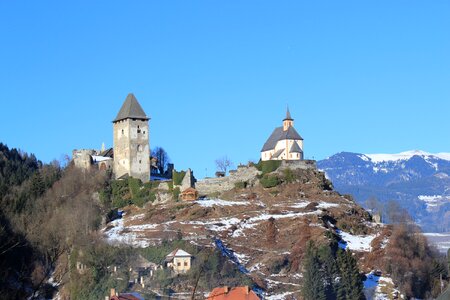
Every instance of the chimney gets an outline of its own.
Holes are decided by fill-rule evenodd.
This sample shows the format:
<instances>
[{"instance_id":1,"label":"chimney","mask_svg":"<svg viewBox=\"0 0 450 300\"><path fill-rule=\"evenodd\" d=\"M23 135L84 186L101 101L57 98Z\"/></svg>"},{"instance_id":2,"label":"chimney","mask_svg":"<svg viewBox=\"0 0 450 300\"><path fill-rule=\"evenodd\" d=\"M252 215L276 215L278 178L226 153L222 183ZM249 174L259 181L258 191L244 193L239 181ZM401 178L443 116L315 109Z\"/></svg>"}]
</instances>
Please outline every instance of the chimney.
<instances>
[{"instance_id":1,"label":"chimney","mask_svg":"<svg viewBox=\"0 0 450 300\"><path fill-rule=\"evenodd\" d=\"M110 297L116 296L116 293L115 288L111 288L110 293Z\"/></svg>"},{"instance_id":2,"label":"chimney","mask_svg":"<svg viewBox=\"0 0 450 300\"><path fill-rule=\"evenodd\" d=\"M230 287L226 286L224 288L224 292L226 295L229 291L229 288Z\"/></svg>"},{"instance_id":3,"label":"chimney","mask_svg":"<svg viewBox=\"0 0 450 300\"><path fill-rule=\"evenodd\" d=\"M245 291L247 295L248 295L250 291L250 287L249 286L245 286Z\"/></svg>"}]
</instances>

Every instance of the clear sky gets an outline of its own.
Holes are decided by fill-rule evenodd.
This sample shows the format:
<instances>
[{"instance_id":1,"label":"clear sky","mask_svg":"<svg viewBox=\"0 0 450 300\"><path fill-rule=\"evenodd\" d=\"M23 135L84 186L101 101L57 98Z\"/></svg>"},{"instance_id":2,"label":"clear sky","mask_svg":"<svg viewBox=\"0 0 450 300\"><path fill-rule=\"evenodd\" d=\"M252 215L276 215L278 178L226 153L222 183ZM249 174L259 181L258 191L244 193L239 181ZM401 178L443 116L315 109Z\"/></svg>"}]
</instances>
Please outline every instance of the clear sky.
<instances>
[{"instance_id":1,"label":"clear sky","mask_svg":"<svg viewBox=\"0 0 450 300\"><path fill-rule=\"evenodd\" d=\"M197 177L214 174L214 159L227 154L236 164L259 159L259 151L274 128L280 126L288 103L297 129L305 140L305 157L321 159L341 151L368 153L392 153L419 148L431 152L450 152L450 1L182 1L0 1L0 142L35 154L45 162L79 148L100 148L102 142L112 147L112 122L129 91L133 92L151 119L151 146L165 147L177 169L193 168Z\"/></svg>"}]
</instances>

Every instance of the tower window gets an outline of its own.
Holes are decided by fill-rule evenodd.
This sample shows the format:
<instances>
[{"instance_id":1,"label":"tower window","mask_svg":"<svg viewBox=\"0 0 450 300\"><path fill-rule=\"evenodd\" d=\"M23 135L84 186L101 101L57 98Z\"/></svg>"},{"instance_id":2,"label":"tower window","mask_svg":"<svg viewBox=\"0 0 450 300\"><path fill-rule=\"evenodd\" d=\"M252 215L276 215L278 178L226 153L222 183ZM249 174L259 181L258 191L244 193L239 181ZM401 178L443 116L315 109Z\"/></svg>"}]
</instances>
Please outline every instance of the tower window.
<instances>
[{"instance_id":1,"label":"tower window","mask_svg":"<svg viewBox=\"0 0 450 300\"><path fill-rule=\"evenodd\" d=\"M140 165L141 164L141 160L139 160Z\"/></svg>"},{"instance_id":2,"label":"tower window","mask_svg":"<svg viewBox=\"0 0 450 300\"><path fill-rule=\"evenodd\" d=\"M141 152L142 150L142 146L140 145L137 146L137 151Z\"/></svg>"},{"instance_id":3,"label":"tower window","mask_svg":"<svg viewBox=\"0 0 450 300\"><path fill-rule=\"evenodd\" d=\"M137 128L139 129L137 129L137 133L140 133L141 132L139 124Z\"/></svg>"},{"instance_id":4,"label":"tower window","mask_svg":"<svg viewBox=\"0 0 450 300\"><path fill-rule=\"evenodd\" d=\"M122 136L124 133L124 129L122 129Z\"/></svg>"}]
</instances>

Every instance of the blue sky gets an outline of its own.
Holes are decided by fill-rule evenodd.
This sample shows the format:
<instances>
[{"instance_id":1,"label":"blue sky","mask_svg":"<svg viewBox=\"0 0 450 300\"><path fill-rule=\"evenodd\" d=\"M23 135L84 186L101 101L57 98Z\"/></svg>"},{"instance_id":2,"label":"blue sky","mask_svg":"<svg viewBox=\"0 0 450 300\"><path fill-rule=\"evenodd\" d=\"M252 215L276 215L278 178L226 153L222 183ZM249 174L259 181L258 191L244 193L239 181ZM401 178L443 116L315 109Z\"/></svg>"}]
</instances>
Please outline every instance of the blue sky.
<instances>
[{"instance_id":1,"label":"blue sky","mask_svg":"<svg viewBox=\"0 0 450 300\"><path fill-rule=\"evenodd\" d=\"M112 122L128 92L133 92L151 119L151 146L165 147L177 169L193 168L197 177L214 174L214 159L227 154L236 164L258 159L261 147L274 128L280 125L288 103L298 131L305 138L305 155L309 158L321 159L340 151L371 153L393 153L413 149L421 149L432 152L449 152L450 103L450 1L429 1L53 1L0 1L0 141L36 154L42 160L49 161L77 148L99 148L103 142L112 147Z\"/></svg>"}]
</instances>

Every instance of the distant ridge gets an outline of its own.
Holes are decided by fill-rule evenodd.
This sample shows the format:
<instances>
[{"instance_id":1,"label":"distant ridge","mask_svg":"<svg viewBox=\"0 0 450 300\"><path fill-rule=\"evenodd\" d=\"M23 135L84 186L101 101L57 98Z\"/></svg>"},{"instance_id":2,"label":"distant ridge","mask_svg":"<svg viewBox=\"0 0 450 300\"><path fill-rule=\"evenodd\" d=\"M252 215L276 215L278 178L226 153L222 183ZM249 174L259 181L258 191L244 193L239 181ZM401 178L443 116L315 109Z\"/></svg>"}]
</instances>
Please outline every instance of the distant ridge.
<instances>
[{"instance_id":1,"label":"distant ridge","mask_svg":"<svg viewBox=\"0 0 450 300\"><path fill-rule=\"evenodd\" d=\"M434 232L450 232L450 153L431 153L419 150L412 150L394 154L366 154L346 152L342 152L334 155L317 163L318 168L326 173L327 177L332 181L335 188L340 192L346 194L352 194L357 201L364 206L367 200L374 197L382 202L395 201L408 211L413 218L425 231Z\"/></svg>"},{"instance_id":2,"label":"distant ridge","mask_svg":"<svg viewBox=\"0 0 450 300\"><path fill-rule=\"evenodd\" d=\"M363 154L373 162L399 161L400 160L408 160L414 156L419 156L427 158L430 157L438 158L444 160L450 161L450 153L435 153L437 154L430 153L420 150L410 150L412 151L407 151L396 154Z\"/></svg>"}]
</instances>

